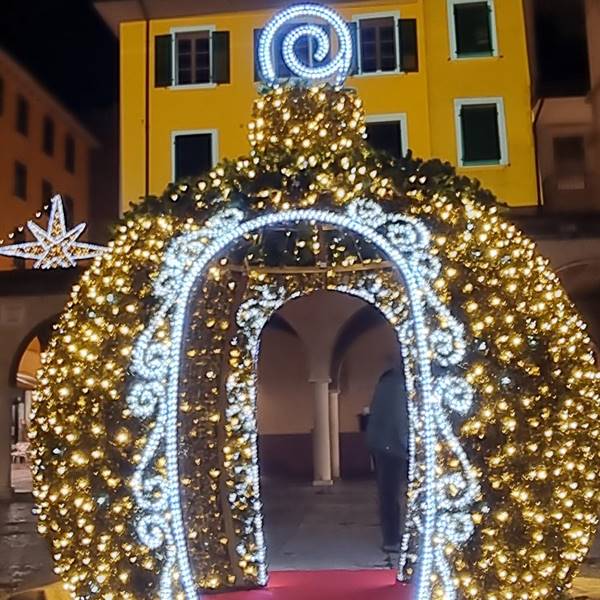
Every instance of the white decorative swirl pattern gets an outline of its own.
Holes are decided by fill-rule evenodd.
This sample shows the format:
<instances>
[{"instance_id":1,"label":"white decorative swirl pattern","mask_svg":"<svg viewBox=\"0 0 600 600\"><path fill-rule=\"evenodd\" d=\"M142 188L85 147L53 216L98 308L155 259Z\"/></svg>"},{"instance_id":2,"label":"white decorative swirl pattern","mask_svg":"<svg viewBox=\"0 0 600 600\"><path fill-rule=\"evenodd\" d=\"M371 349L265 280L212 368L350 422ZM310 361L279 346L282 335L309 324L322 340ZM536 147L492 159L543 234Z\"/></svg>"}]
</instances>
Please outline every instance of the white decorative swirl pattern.
<instances>
[{"instance_id":1,"label":"white decorative swirl pattern","mask_svg":"<svg viewBox=\"0 0 600 600\"><path fill-rule=\"evenodd\" d=\"M196 580L189 561L180 496L177 422L181 353L185 319L193 288L210 264L234 242L248 234L275 225L312 222L347 230L374 245L393 265L404 287L410 318L397 328L408 368L415 370L407 382L412 400L408 403L411 426L411 452L414 459L416 421L423 448L423 485L414 501L414 522L419 532L419 576L416 600L432 600L432 576L437 575L443 583L445 599L456 600L456 591L451 566L444 551L447 545L461 546L473 532L469 509L480 493L477 477L452 427L450 418L453 411L463 416L471 405L473 393L469 385L455 374L444 370L456 367L465 354L464 330L437 296L433 284L439 269L439 260L434 256L429 233L424 224L412 217L384 212L380 205L367 200L357 200L341 210L295 209L253 217L235 209L225 209L209 220L200 230L182 235L173 241L166 253L164 265L155 285L155 297L160 300L159 307L134 347L128 402L133 413L142 420L155 419L132 481L135 501L142 516L137 525L140 541L162 557L161 599L170 600L175 596L176 572L186 600L199 598ZM240 312L240 325L254 345L267 318L285 299L285 290L264 293L260 318L243 320ZM437 445L446 446L456 457L461 469L441 478L437 475ZM255 414L243 414L244 427L250 435L256 435ZM376 294L346 289L376 304ZM165 457L166 475L155 470L157 459ZM255 524L257 542L263 544L260 516ZM250 480L258 482L258 468L255 456ZM230 378L227 388L233 395L240 382ZM237 409L233 399L226 412L233 414ZM256 314L247 304L244 313ZM410 470L412 478L416 469L413 463Z\"/></svg>"},{"instance_id":2,"label":"white decorative swirl pattern","mask_svg":"<svg viewBox=\"0 0 600 600\"><path fill-rule=\"evenodd\" d=\"M292 6L276 14L261 33L258 48L258 57L261 74L266 83L274 86L279 78L276 68L277 62L275 57L279 50L276 46L278 35L282 28L295 22L299 25L286 33L281 44L281 50L285 64L294 75L308 81L321 82L330 81L338 85L342 84L350 69L352 58L352 37L348 27L338 13L326 7L317 4L307 3ZM315 40L313 56L308 58L319 63L316 67L306 64L297 56L296 47L297 41L305 35ZM332 49L328 31L323 27L314 23L301 23L299 19L321 19L335 32L338 42L336 55L328 62L324 63Z\"/></svg>"}]
</instances>

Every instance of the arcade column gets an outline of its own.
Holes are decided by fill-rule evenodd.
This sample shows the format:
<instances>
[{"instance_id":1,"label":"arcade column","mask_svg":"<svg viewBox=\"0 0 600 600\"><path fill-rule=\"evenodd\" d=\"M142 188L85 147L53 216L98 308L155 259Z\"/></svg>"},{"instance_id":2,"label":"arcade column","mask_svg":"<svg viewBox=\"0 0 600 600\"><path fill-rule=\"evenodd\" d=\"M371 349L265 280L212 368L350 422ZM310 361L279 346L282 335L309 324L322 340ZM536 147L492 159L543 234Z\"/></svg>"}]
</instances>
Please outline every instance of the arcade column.
<instances>
[{"instance_id":1,"label":"arcade column","mask_svg":"<svg viewBox=\"0 0 600 600\"><path fill-rule=\"evenodd\" d=\"M330 436L329 379L312 379L314 410L313 447L313 485L318 486L329 486L333 484L332 477L331 449Z\"/></svg>"}]
</instances>

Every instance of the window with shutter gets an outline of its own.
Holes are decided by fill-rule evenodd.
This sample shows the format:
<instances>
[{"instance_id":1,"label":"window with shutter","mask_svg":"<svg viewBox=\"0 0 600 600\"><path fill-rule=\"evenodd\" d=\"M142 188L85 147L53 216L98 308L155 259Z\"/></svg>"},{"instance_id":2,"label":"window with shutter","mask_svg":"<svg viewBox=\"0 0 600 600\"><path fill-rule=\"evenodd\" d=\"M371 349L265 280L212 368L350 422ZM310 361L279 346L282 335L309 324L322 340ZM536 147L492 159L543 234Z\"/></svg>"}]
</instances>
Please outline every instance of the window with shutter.
<instances>
[{"instance_id":1,"label":"window with shutter","mask_svg":"<svg viewBox=\"0 0 600 600\"><path fill-rule=\"evenodd\" d=\"M211 25L205 27L175 31L169 36L157 36L156 41L156 73L155 77L157 86L210 86L214 84L230 83L230 35L228 31L215 31Z\"/></svg>"},{"instance_id":2,"label":"window with shutter","mask_svg":"<svg viewBox=\"0 0 600 600\"><path fill-rule=\"evenodd\" d=\"M350 74L361 74L413 72L418 71L418 52L417 23L416 19L400 19L397 13L383 13L379 15L370 15L362 18L358 17L352 24L351 31L353 38L354 55Z\"/></svg>"},{"instance_id":3,"label":"window with shutter","mask_svg":"<svg viewBox=\"0 0 600 600\"><path fill-rule=\"evenodd\" d=\"M202 31L177 33L175 36L175 75L176 73L175 81L176 85L203 84L211 82L211 32L207 30Z\"/></svg>"},{"instance_id":4,"label":"window with shutter","mask_svg":"<svg viewBox=\"0 0 600 600\"><path fill-rule=\"evenodd\" d=\"M217 31L212 33L212 82L218 84L230 83L230 35L228 31Z\"/></svg>"},{"instance_id":5,"label":"window with shutter","mask_svg":"<svg viewBox=\"0 0 600 600\"><path fill-rule=\"evenodd\" d=\"M27 100L20 94L17 99L16 129L20 133L24 135L28 135L29 127L29 104Z\"/></svg>"},{"instance_id":6,"label":"window with shutter","mask_svg":"<svg viewBox=\"0 0 600 600\"><path fill-rule=\"evenodd\" d=\"M370 146L377 150L385 152L396 158L402 158L406 152L406 117L403 115L396 118L389 117L389 121L379 118L367 118L367 139Z\"/></svg>"},{"instance_id":7,"label":"window with shutter","mask_svg":"<svg viewBox=\"0 0 600 600\"><path fill-rule=\"evenodd\" d=\"M352 57L349 75L356 75L359 71L359 62L358 58L360 49L359 47L358 34L358 22L350 22L346 24L348 25L350 31L352 42Z\"/></svg>"},{"instance_id":8,"label":"window with shutter","mask_svg":"<svg viewBox=\"0 0 600 600\"><path fill-rule=\"evenodd\" d=\"M170 34L155 37L155 87L167 87L173 85L173 66L172 62L173 50L173 36Z\"/></svg>"},{"instance_id":9,"label":"window with shutter","mask_svg":"<svg viewBox=\"0 0 600 600\"><path fill-rule=\"evenodd\" d=\"M27 166L19 161L15 161L14 166L14 184L13 191L15 196L23 200L27 200Z\"/></svg>"},{"instance_id":10,"label":"window with shutter","mask_svg":"<svg viewBox=\"0 0 600 600\"><path fill-rule=\"evenodd\" d=\"M53 187L52 183L44 179L41 185L41 207L43 207L49 203L54 194L53 191Z\"/></svg>"},{"instance_id":11,"label":"window with shutter","mask_svg":"<svg viewBox=\"0 0 600 600\"><path fill-rule=\"evenodd\" d=\"M457 109L459 141L460 165L506 164L507 160L506 153L506 134L504 128L503 105L502 100L487 101L468 100L466 101L457 101Z\"/></svg>"},{"instance_id":12,"label":"window with shutter","mask_svg":"<svg viewBox=\"0 0 600 600\"><path fill-rule=\"evenodd\" d=\"M216 158L213 154L214 139L215 133L211 132L191 132L187 133L175 134L173 138L173 177L175 182L182 178L199 176L212 168Z\"/></svg>"},{"instance_id":13,"label":"window with shutter","mask_svg":"<svg viewBox=\"0 0 600 600\"><path fill-rule=\"evenodd\" d=\"M73 137L68 133L65 138L65 167L67 171L71 173L75 173L76 163L76 158L75 141Z\"/></svg>"},{"instance_id":14,"label":"window with shutter","mask_svg":"<svg viewBox=\"0 0 600 600\"><path fill-rule=\"evenodd\" d=\"M416 19L401 19L398 21L400 52L400 70L403 72L417 72L419 67L417 33L417 24Z\"/></svg>"},{"instance_id":15,"label":"window with shutter","mask_svg":"<svg viewBox=\"0 0 600 600\"><path fill-rule=\"evenodd\" d=\"M54 153L55 131L55 127L54 122L49 116L45 116L43 122L43 139L42 144L44 153L51 157Z\"/></svg>"},{"instance_id":16,"label":"window with shutter","mask_svg":"<svg viewBox=\"0 0 600 600\"><path fill-rule=\"evenodd\" d=\"M393 16L360 19L359 24L360 54L361 73L390 72L398 71L398 52L396 36L396 22Z\"/></svg>"},{"instance_id":17,"label":"window with shutter","mask_svg":"<svg viewBox=\"0 0 600 600\"><path fill-rule=\"evenodd\" d=\"M470 0L449 0L449 13L452 53L454 58L466 58L491 56L496 54L494 5L493 0L474 1Z\"/></svg>"}]
</instances>

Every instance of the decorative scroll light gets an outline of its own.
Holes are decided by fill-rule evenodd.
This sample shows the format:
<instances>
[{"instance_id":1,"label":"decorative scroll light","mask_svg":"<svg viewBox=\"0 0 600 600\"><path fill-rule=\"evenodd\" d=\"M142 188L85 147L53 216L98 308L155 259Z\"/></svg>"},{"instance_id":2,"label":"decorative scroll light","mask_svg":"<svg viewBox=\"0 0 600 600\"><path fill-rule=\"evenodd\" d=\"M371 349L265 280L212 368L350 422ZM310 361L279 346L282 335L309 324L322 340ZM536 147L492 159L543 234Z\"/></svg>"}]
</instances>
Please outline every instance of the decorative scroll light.
<instances>
[{"instance_id":1,"label":"decorative scroll light","mask_svg":"<svg viewBox=\"0 0 600 600\"><path fill-rule=\"evenodd\" d=\"M107 250L106 248L95 244L86 243L77 241L87 226L84 222L67 231L62 199L60 195L56 195L51 200L51 207L47 229L43 229L33 221L28 221L27 226L37 241L19 243L4 247L0 246L0 255L16 258L35 260L34 268L38 269L67 268L76 266L77 261L95 258Z\"/></svg>"},{"instance_id":2,"label":"decorative scroll light","mask_svg":"<svg viewBox=\"0 0 600 600\"><path fill-rule=\"evenodd\" d=\"M258 59L263 79L270 85L276 85L278 80L274 55L276 50L275 38L281 28L300 18L314 18L324 20L336 34L338 41L337 53L328 63L312 66L305 64L298 56L295 49L297 41L304 36L312 37L317 41L313 59L322 63L327 57L331 48L331 42L328 33L322 26L312 23L299 24L285 35L282 42L283 59L292 74L304 80L319 83L329 82L339 86L343 83L351 67L352 55L352 37L348 26L336 11L321 5L309 3L291 6L275 15L262 32L259 40Z\"/></svg>"}]
</instances>

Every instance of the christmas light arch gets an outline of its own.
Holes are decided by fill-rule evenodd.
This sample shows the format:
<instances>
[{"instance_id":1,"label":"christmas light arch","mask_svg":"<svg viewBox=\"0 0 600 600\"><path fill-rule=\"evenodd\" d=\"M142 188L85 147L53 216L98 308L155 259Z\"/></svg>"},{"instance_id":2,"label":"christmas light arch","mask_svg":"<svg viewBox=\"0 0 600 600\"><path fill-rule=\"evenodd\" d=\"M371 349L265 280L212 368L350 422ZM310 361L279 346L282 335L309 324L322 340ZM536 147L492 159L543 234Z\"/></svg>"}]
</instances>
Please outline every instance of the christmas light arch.
<instances>
[{"instance_id":1,"label":"christmas light arch","mask_svg":"<svg viewBox=\"0 0 600 600\"><path fill-rule=\"evenodd\" d=\"M253 358L262 321L286 297L322 288L361 294L400 326L413 410L412 513L399 575L414 582L419 600L439 598L534 599L563 597L590 546L597 525L599 444L598 377L586 328L546 261L538 255L532 242L499 215L492 196L442 163L388 158L366 145L363 105L354 92L323 84L307 87L274 83L256 102L249 135L251 154L222 164L200 178L171 185L161 198L149 198L122 219L108 252L97 258L76 288L43 360L31 437L35 448L34 482L42 532L49 537L57 571L76 598L196 598L203 591L265 583L252 436ZM437 436L433 460L425 415L433 406ZM337 83L342 62L315 74ZM177 503L184 497L184 532ZM426 323L419 322L419 307L425 308Z\"/></svg>"}]
</instances>

